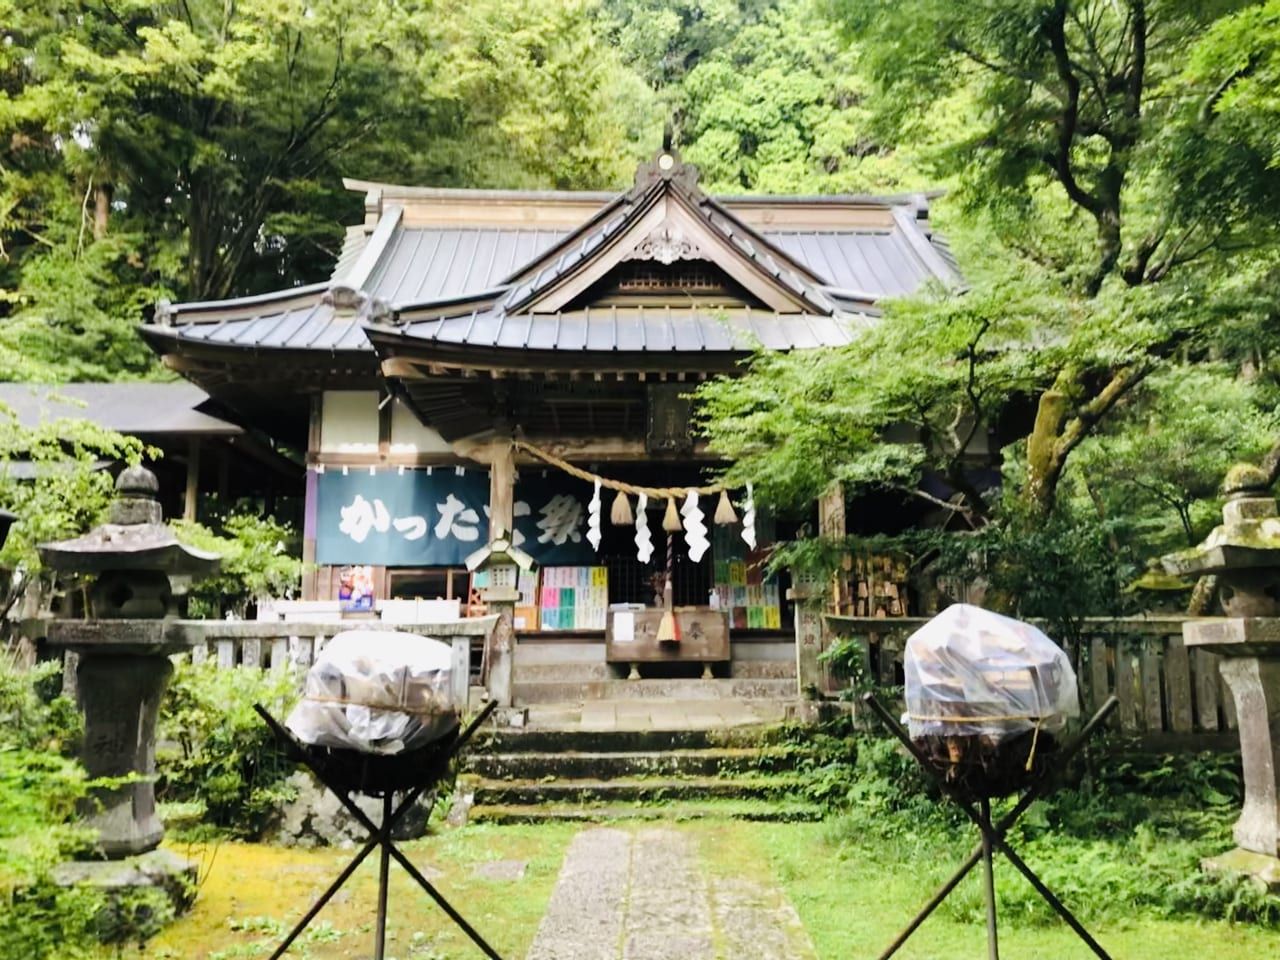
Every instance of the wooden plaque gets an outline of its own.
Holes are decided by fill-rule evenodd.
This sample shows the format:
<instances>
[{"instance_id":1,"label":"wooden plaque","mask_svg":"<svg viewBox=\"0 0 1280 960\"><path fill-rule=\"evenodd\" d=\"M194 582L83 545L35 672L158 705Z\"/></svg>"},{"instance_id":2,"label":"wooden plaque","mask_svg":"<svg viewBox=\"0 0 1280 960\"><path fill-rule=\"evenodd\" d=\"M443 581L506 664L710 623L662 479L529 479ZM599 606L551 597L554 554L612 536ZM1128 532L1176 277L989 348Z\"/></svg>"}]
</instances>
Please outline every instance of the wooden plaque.
<instances>
[{"instance_id":1,"label":"wooden plaque","mask_svg":"<svg viewBox=\"0 0 1280 960\"><path fill-rule=\"evenodd\" d=\"M722 611L702 606L690 607L677 607L674 611L681 638L679 642L657 642L657 632L663 612L660 608L648 608L637 611L609 611L606 633L606 660L617 662L673 662L686 661L701 662L726 661L730 659L728 614Z\"/></svg>"}]
</instances>

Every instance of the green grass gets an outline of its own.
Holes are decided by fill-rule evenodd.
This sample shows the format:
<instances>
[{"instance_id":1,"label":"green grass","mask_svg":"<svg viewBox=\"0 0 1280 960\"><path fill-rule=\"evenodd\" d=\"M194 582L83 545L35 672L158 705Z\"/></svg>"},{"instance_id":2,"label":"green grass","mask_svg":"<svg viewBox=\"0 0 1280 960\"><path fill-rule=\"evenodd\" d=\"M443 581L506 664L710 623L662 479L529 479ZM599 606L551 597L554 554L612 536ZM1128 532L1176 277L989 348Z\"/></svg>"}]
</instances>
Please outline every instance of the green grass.
<instances>
[{"instance_id":1,"label":"green grass","mask_svg":"<svg viewBox=\"0 0 1280 960\"><path fill-rule=\"evenodd\" d=\"M286 933L354 855L354 851L289 849L259 844L228 842L220 844L173 845L174 850L200 863L200 888L195 907L138 952L127 954L166 960L228 960L269 956ZM576 825L547 824L535 828L474 826L400 845L412 862L502 956L523 957L532 941ZM327 960L372 956L378 866L376 852L364 862L352 879L323 910L288 956L292 960ZM388 957L421 960L480 956L479 951L393 861L388 913ZM483 861L527 860L525 876L518 882L481 879L473 873ZM114 950L103 949L102 960L118 957Z\"/></svg>"},{"instance_id":2,"label":"green grass","mask_svg":"<svg viewBox=\"0 0 1280 960\"><path fill-rule=\"evenodd\" d=\"M773 874L796 907L822 959L877 957L963 859L968 847L961 843L918 844L913 837L895 841L872 836L851 837L829 824L764 824L754 826L752 841L764 851ZM1089 919L1084 924L1110 954L1126 960L1166 960L1183 955L1201 960L1280 957L1280 932L1220 921L1167 918L1121 903L1103 905L1089 902L1087 893L1070 896L1059 887L1070 910ZM916 932L897 956L905 960L948 960L985 955L985 924L977 871L973 872L950 899ZM1036 910L1003 914L999 932L1002 955L1021 960L1069 960L1094 956L1063 923L1045 917L1037 904ZM996 860L1002 899L1029 902L1037 896L1007 862ZM1034 871L1042 866L1030 852L1025 858ZM1079 890L1088 891L1088 877L1079 877Z\"/></svg>"},{"instance_id":3,"label":"green grass","mask_svg":"<svg viewBox=\"0 0 1280 960\"><path fill-rule=\"evenodd\" d=\"M713 819L666 824L696 836L704 869L711 879L745 877L765 885L776 884L795 907L822 960L859 960L877 956L967 852L971 831L922 821L917 831L899 813L896 832L869 830L865 821L836 819L823 823L755 823ZM200 861L202 882L196 908L135 955L170 960L230 960L265 956L350 857L348 851L283 849L254 843L175 848ZM1130 894L1138 848L1046 834L1038 839L1019 839L1017 845L1117 960L1157 960L1185 956L1201 960L1280 957L1280 931L1226 921L1162 916L1156 901L1137 906ZM474 825L405 845L410 857L507 960L524 958L535 935L571 837L593 824L548 823L502 826ZM1002 911L1000 933L1002 955L1019 960L1087 960L1092 953L1036 901L1034 893L1006 862L996 860ZM393 864L388 955L403 960L439 960L480 956L459 930ZM290 960L330 960L371 955L377 860L372 857L289 955ZM902 960L955 960L986 955L982 902L975 872L899 952ZM1141 836L1133 842L1159 848L1150 883L1166 885L1183 864L1194 879L1193 843ZM473 872L482 861L527 860L526 878L518 882L479 879ZM651 826L642 823L612 825L640 831ZM118 954L103 950L103 960Z\"/></svg>"}]
</instances>

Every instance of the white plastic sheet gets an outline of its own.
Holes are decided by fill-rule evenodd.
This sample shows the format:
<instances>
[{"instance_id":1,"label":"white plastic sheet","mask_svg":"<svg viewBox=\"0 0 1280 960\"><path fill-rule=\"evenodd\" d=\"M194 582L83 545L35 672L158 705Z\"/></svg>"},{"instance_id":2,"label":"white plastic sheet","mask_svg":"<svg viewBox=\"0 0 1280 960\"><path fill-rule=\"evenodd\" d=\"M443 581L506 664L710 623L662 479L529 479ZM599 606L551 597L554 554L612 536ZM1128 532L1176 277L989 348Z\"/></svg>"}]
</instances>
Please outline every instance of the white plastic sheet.
<instances>
[{"instance_id":1,"label":"white plastic sheet","mask_svg":"<svg viewBox=\"0 0 1280 960\"><path fill-rule=\"evenodd\" d=\"M302 700L287 718L286 727L305 743L389 755L420 748L448 734L458 723L458 706L451 701L451 645L432 639L402 632L355 630L336 634L308 670Z\"/></svg>"},{"instance_id":2,"label":"white plastic sheet","mask_svg":"<svg viewBox=\"0 0 1280 960\"><path fill-rule=\"evenodd\" d=\"M905 690L909 731L912 737L980 735L995 743L1034 728L1054 732L1079 713L1076 677L1065 652L1042 632L1031 625L971 605L955 603L909 637L904 654Z\"/></svg>"}]
</instances>

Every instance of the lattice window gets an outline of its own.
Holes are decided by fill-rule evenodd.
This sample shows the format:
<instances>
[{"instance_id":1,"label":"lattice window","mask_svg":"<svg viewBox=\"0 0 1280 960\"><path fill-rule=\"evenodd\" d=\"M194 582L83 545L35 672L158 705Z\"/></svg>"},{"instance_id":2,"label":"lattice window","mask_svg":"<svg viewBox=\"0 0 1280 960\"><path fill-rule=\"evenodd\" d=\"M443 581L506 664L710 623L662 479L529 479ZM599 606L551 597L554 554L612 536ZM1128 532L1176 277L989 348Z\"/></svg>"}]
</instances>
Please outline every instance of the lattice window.
<instances>
[{"instance_id":1,"label":"lattice window","mask_svg":"<svg viewBox=\"0 0 1280 960\"><path fill-rule=\"evenodd\" d=\"M642 293L683 291L712 293L725 291L725 285L718 270L704 261L682 261L670 265L648 262L637 262L626 264L619 272L617 278L617 291L625 293Z\"/></svg>"}]
</instances>

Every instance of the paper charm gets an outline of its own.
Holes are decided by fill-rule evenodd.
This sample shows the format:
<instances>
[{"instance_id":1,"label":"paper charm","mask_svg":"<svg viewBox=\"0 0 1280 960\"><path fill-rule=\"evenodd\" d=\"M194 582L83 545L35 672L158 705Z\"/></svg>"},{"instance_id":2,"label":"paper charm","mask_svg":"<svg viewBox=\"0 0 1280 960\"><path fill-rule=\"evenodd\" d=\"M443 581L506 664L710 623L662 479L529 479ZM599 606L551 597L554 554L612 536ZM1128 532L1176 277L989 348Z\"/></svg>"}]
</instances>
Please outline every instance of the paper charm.
<instances>
[{"instance_id":1,"label":"paper charm","mask_svg":"<svg viewBox=\"0 0 1280 960\"><path fill-rule=\"evenodd\" d=\"M637 548L637 558L639 562L647 564L651 559L654 548L648 525L647 512L647 495L642 492L637 495L637 507L635 513L635 524L636 530L635 541Z\"/></svg>"},{"instance_id":2,"label":"paper charm","mask_svg":"<svg viewBox=\"0 0 1280 960\"><path fill-rule=\"evenodd\" d=\"M741 537L753 551L756 547L756 537L755 522L756 516L752 484L747 482L746 489L746 498L742 505L743 511L742 521L743 527Z\"/></svg>"},{"instance_id":3,"label":"paper charm","mask_svg":"<svg viewBox=\"0 0 1280 960\"><path fill-rule=\"evenodd\" d=\"M586 537L591 544L594 550L598 552L602 536L601 531L601 484L598 478L594 482L594 492L588 508L588 529Z\"/></svg>"},{"instance_id":4,"label":"paper charm","mask_svg":"<svg viewBox=\"0 0 1280 960\"><path fill-rule=\"evenodd\" d=\"M703 521L704 516L698 504L698 494L694 491L690 490L685 501L680 510L684 520L684 527L686 543L688 547L690 560L696 563L701 559L710 545L706 535L707 529Z\"/></svg>"}]
</instances>

